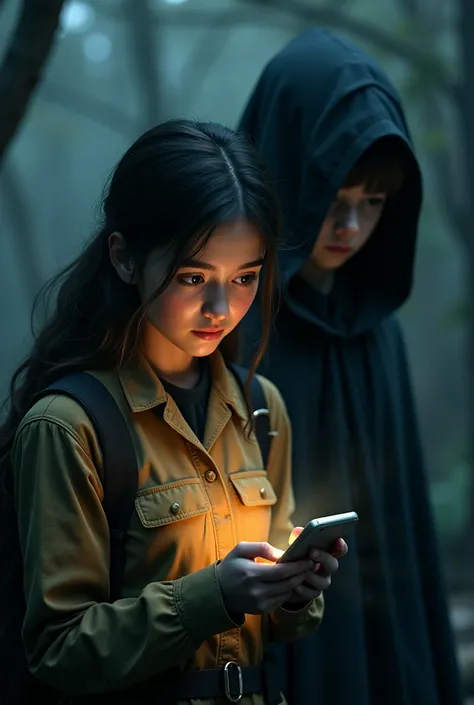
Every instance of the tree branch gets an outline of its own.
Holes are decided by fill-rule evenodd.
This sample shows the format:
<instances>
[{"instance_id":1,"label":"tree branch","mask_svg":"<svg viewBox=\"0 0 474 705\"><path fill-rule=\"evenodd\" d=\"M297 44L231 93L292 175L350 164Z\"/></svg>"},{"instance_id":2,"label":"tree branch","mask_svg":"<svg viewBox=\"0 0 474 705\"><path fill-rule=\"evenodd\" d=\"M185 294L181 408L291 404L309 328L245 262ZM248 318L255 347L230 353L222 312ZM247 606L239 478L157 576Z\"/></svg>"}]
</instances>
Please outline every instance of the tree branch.
<instances>
[{"instance_id":1,"label":"tree branch","mask_svg":"<svg viewBox=\"0 0 474 705\"><path fill-rule=\"evenodd\" d=\"M23 7L0 69L0 161L14 136L27 110L28 104L39 81L47 59L51 50L64 0L23 0Z\"/></svg>"},{"instance_id":2,"label":"tree branch","mask_svg":"<svg viewBox=\"0 0 474 705\"><path fill-rule=\"evenodd\" d=\"M61 84L50 79L42 85L38 98L48 103L70 111L89 120L93 121L118 133L129 139L137 135L139 131L139 126L133 117L125 115L121 110L89 94L79 91L73 87L73 84Z\"/></svg>"},{"instance_id":3,"label":"tree branch","mask_svg":"<svg viewBox=\"0 0 474 705\"><path fill-rule=\"evenodd\" d=\"M196 10L191 7L168 6L159 9L159 13L150 12L150 22L155 24L159 22L161 26L177 28L181 27L185 28L194 27L201 29L206 28L233 27L247 24L275 24L283 27L284 23L277 18L264 17L257 11L243 7L231 8L225 11ZM123 21L128 19L123 7L118 11L106 5L102 5L96 9L102 14L109 19L117 21Z\"/></svg>"},{"instance_id":4,"label":"tree branch","mask_svg":"<svg viewBox=\"0 0 474 705\"><path fill-rule=\"evenodd\" d=\"M159 20L162 26L175 27L220 28L259 24L286 27L287 22L276 14L272 16L267 11L273 10L293 17L308 24L319 25L326 25L346 31L390 54L398 57L426 72L439 74L436 85L451 98L458 99L458 85L447 76L443 65L436 53L420 49L417 45L371 24L343 13L341 8L347 3L330 3L316 7L304 4L295 0L240 0L241 6L224 12L200 11L185 7L167 7L159 11ZM124 20L123 11L115 12L104 6L99 9L111 19ZM152 21L158 22L158 14L151 13Z\"/></svg>"},{"instance_id":5,"label":"tree branch","mask_svg":"<svg viewBox=\"0 0 474 705\"><path fill-rule=\"evenodd\" d=\"M241 1L266 10L272 9L296 16L309 24L328 25L348 32L388 53L399 57L429 75L437 74L436 85L452 99L458 100L458 85L448 77L442 62L435 52L428 51L385 30L372 24L347 15L342 12L331 2L317 7L306 5L295 0L242 0Z\"/></svg>"}]
</instances>

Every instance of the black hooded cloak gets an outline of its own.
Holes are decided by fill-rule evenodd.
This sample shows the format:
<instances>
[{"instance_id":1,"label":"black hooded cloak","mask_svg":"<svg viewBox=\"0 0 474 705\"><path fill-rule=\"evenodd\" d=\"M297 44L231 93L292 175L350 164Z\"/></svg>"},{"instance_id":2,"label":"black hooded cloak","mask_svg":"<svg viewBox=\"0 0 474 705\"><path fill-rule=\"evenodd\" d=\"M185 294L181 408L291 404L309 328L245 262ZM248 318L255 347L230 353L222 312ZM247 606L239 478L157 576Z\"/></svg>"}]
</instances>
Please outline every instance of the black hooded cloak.
<instances>
[{"instance_id":1,"label":"black hooded cloak","mask_svg":"<svg viewBox=\"0 0 474 705\"><path fill-rule=\"evenodd\" d=\"M265 67L245 110L240 127L255 139L278 188L289 246L281 254L283 300L267 358L259 371L277 384L287 404L293 428L294 450L293 472L298 524L326 514L357 510L360 524L346 537L350 548L326 596L326 612L320 632L287 648L281 666L285 676L284 691L291 705L457 705L462 702L452 638L402 333L394 315L411 291L417 229L422 199L422 182L400 100L381 68L355 45L321 29L312 29L292 41ZM382 218L367 245L336 273L332 291L326 296L307 284L296 274L310 253L332 200L358 158L374 141L387 137L398 140L408 164L402 189L386 203ZM258 305L252 308L245 331L247 365L260 331Z\"/></svg>"}]
</instances>

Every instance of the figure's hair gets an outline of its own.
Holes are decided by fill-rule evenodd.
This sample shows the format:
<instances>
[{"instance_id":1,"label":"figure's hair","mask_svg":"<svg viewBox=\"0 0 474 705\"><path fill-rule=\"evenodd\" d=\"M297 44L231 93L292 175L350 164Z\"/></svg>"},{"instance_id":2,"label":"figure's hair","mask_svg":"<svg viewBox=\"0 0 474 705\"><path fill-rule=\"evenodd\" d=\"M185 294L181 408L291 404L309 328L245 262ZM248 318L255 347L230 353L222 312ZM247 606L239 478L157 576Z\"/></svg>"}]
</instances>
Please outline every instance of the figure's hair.
<instances>
[{"instance_id":1,"label":"figure's hair","mask_svg":"<svg viewBox=\"0 0 474 705\"><path fill-rule=\"evenodd\" d=\"M401 146L399 138L386 137L376 141L363 153L350 172L344 183L344 187L349 188L363 184L368 192L376 193L383 192L391 196L396 194L401 188L404 178L406 158L405 153Z\"/></svg>"}]
</instances>

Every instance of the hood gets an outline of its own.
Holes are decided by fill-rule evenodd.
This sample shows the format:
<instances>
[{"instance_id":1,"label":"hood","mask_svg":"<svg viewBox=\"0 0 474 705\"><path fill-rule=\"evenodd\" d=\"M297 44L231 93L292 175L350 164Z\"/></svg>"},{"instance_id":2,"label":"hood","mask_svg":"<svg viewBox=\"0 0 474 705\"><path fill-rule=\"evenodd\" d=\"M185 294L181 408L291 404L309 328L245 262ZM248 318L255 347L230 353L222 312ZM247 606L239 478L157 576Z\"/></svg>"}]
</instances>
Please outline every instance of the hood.
<instances>
[{"instance_id":1,"label":"hood","mask_svg":"<svg viewBox=\"0 0 474 705\"><path fill-rule=\"evenodd\" d=\"M266 66L246 107L239 128L253 137L273 176L282 206L287 242L280 258L284 302L294 313L313 322L330 334L349 337L370 329L401 306L411 292L417 231L422 199L421 177L401 103L396 91L378 64L354 44L323 29L312 29L300 35L283 48ZM397 138L407 154L406 174L401 190L386 202L383 215L373 235L360 252L336 272L334 288L327 297L309 287L294 295L295 275L309 256L328 210L337 192L362 153L374 142L385 137Z\"/></svg>"}]
</instances>

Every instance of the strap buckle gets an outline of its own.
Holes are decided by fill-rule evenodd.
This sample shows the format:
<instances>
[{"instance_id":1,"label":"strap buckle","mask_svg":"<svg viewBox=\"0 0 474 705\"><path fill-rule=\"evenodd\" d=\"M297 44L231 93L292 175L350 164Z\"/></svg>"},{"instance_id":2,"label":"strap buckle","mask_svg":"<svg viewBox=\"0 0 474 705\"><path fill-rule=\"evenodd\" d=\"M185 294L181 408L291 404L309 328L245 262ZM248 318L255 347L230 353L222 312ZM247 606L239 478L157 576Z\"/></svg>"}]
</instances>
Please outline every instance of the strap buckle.
<instances>
[{"instance_id":1,"label":"strap buckle","mask_svg":"<svg viewBox=\"0 0 474 705\"><path fill-rule=\"evenodd\" d=\"M268 408L261 408L253 411L252 415L254 419L258 419L260 417L265 416L269 417L270 413ZM278 431L268 430L268 436L273 437L279 436L278 435Z\"/></svg>"},{"instance_id":2,"label":"strap buckle","mask_svg":"<svg viewBox=\"0 0 474 705\"><path fill-rule=\"evenodd\" d=\"M234 661L228 661L224 667L224 681L225 695L228 701L234 703L238 703L243 696L243 681L242 670L238 663ZM238 695L233 695L230 680L230 673L232 669L236 670L238 690Z\"/></svg>"}]
</instances>

